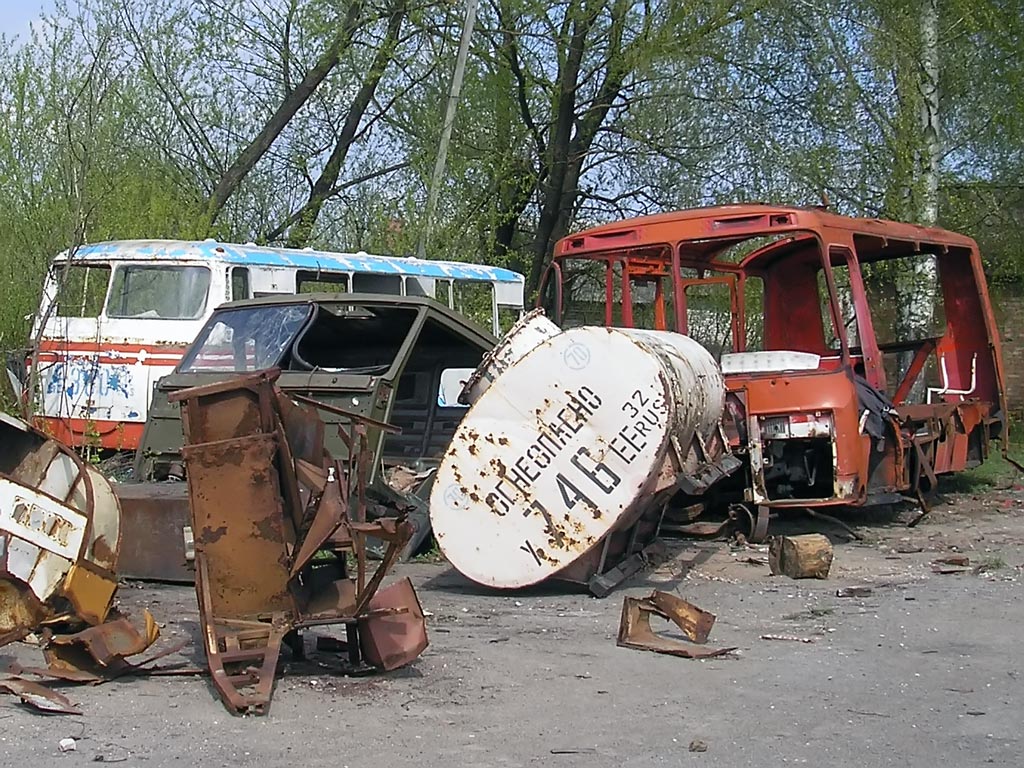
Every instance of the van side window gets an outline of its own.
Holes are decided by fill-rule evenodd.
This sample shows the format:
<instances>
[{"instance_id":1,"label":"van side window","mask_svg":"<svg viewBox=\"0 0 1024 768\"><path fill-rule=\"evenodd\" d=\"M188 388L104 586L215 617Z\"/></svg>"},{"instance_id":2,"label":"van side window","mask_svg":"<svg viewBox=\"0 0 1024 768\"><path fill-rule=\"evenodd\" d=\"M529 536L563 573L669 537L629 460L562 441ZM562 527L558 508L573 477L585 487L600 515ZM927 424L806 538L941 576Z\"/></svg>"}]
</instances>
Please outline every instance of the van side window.
<instances>
[{"instance_id":1,"label":"van side window","mask_svg":"<svg viewBox=\"0 0 1024 768\"><path fill-rule=\"evenodd\" d=\"M104 265L69 264L55 269L57 285L57 297L55 315L61 317L97 317L101 314L110 279L111 267Z\"/></svg>"},{"instance_id":2,"label":"van side window","mask_svg":"<svg viewBox=\"0 0 1024 768\"><path fill-rule=\"evenodd\" d=\"M210 270L204 266L183 266L171 265L131 264L118 266L114 274L106 314L112 318L197 319L202 317L206 306L210 283Z\"/></svg>"},{"instance_id":3,"label":"van side window","mask_svg":"<svg viewBox=\"0 0 1024 768\"><path fill-rule=\"evenodd\" d=\"M233 267L231 270L231 300L234 301L251 298L250 290L249 273L248 268L242 267Z\"/></svg>"}]
</instances>

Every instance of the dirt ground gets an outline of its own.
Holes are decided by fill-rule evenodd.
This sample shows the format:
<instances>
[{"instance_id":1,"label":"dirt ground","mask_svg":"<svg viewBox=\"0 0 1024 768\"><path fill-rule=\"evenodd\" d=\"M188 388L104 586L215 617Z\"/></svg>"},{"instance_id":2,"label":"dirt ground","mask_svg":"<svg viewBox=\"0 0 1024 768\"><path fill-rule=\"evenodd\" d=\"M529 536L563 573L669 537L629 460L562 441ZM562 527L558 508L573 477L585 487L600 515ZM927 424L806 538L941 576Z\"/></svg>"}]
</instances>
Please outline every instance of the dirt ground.
<instances>
[{"instance_id":1,"label":"dirt ground","mask_svg":"<svg viewBox=\"0 0 1024 768\"><path fill-rule=\"evenodd\" d=\"M835 545L835 562L828 581L796 581L769 575L764 547L731 548L727 543L673 542L673 557L602 600L548 586L521 593L497 593L472 585L443 563L403 565L395 574L412 576L429 617L430 648L411 668L367 678L343 678L309 666L283 669L268 716L244 718L229 716L203 677L137 679L62 690L84 711L82 716L42 716L8 696L0 697L0 764L14 766L116 762L128 766L425 766L717 766L856 765L860 766L1023 765L1024 749L1021 733L1024 681L1018 635L1024 620L1021 586L1024 568L1024 487L951 493L918 528L906 528L912 508L850 518L865 541L851 540L840 528L826 528ZM615 646L623 595L644 595L654 588L672 591L718 615L709 644L739 648L732 656L698 662ZM126 607L148 606L163 625L163 643L198 635L194 595L189 587L128 584L118 594ZM932 561L953 552L967 554L971 567L964 573L936 573ZM39 664L39 649L21 643L0 652L25 663ZM865 598L837 597L837 588L869 585ZM809 530L822 524L804 518L783 523L788 531ZM180 656L202 666L202 649L195 641ZM75 751L60 753L58 741L75 738ZM690 567L704 549L709 559Z\"/></svg>"}]
</instances>

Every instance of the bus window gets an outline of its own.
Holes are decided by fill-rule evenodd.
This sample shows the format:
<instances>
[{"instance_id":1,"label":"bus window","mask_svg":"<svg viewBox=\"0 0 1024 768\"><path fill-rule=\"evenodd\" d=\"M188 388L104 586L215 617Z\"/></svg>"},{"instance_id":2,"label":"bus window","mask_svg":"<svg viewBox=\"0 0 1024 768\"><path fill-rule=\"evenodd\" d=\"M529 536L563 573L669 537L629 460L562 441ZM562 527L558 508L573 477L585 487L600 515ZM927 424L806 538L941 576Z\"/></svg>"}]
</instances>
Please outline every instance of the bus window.
<instances>
[{"instance_id":1,"label":"bus window","mask_svg":"<svg viewBox=\"0 0 1024 768\"><path fill-rule=\"evenodd\" d=\"M106 314L113 318L198 319L204 315L210 283L210 271L205 267L195 266L145 265L121 265L115 270Z\"/></svg>"},{"instance_id":2,"label":"bus window","mask_svg":"<svg viewBox=\"0 0 1024 768\"><path fill-rule=\"evenodd\" d=\"M379 294L402 295L402 279L400 275L387 275L367 273L355 273L352 277L352 292L357 293L374 293Z\"/></svg>"},{"instance_id":3,"label":"bus window","mask_svg":"<svg viewBox=\"0 0 1024 768\"><path fill-rule=\"evenodd\" d=\"M745 351L764 351L764 283L762 278L748 275L741 280L742 299L744 308L745 332Z\"/></svg>"},{"instance_id":4,"label":"bus window","mask_svg":"<svg viewBox=\"0 0 1024 768\"><path fill-rule=\"evenodd\" d=\"M98 317L101 313L109 282L111 269L105 265L69 264L59 268L54 272L58 287L57 294L56 317Z\"/></svg>"},{"instance_id":5,"label":"bus window","mask_svg":"<svg viewBox=\"0 0 1024 768\"><path fill-rule=\"evenodd\" d=\"M522 312L517 308L505 306L498 306L498 323L501 334L506 334L522 315Z\"/></svg>"},{"instance_id":6,"label":"bus window","mask_svg":"<svg viewBox=\"0 0 1024 768\"><path fill-rule=\"evenodd\" d=\"M574 259L560 261L562 284L562 313L561 324L565 327L574 327L588 325L606 325L606 298L608 294L608 280L612 281L612 326L621 325L621 262L614 262L614 271L610 271L609 262L602 259Z\"/></svg>"},{"instance_id":7,"label":"bus window","mask_svg":"<svg viewBox=\"0 0 1024 768\"><path fill-rule=\"evenodd\" d=\"M911 344L921 339L942 337L946 328L946 316L936 257L928 253L917 253L887 260L862 263L861 270L876 337L881 347Z\"/></svg>"},{"instance_id":8,"label":"bus window","mask_svg":"<svg viewBox=\"0 0 1024 768\"><path fill-rule=\"evenodd\" d=\"M676 319L673 298L673 286L667 276L630 276L630 296L633 320L633 327L658 330L675 330Z\"/></svg>"},{"instance_id":9,"label":"bus window","mask_svg":"<svg viewBox=\"0 0 1024 768\"><path fill-rule=\"evenodd\" d=\"M231 270L231 300L234 301L250 298L249 270L244 267L233 267Z\"/></svg>"},{"instance_id":10,"label":"bus window","mask_svg":"<svg viewBox=\"0 0 1024 768\"><path fill-rule=\"evenodd\" d=\"M453 284L454 300L454 310L473 320L486 329L492 330L493 321L493 286L489 283L485 282L454 280Z\"/></svg>"},{"instance_id":11,"label":"bus window","mask_svg":"<svg viewBox=\"0 0 1024 768\"><path fill-rule=\"evenodd\" d=\"M320 273L300 270L296 274L297 293L301 294L312 293L344 293L349 292L349 276L344 273Z\"/></svg>"},{"instance_id":12,"label":"bus window","mask_svg":"<svg viewBox=\"0 0 1024 768\"><path fill-rule=\"evenodd\" d=\"M936 256L928 253L909 253L885 260L862 262L860 266L872 326L880 352L887 382L895 388L908 374L917 351L932 340L940 339L946 334L947 322L945 305ZM905 396L905 402L925 402L927 387L942 386L936 355L930 353Z\"/></svg>"},{"instance_id":13,"label":"bus window","mask_svg":"<svg viewBox=\"0 0 1024 768\"><path fill-rule=\"evenodd\" d=\"M732 295L733 285L732 281L721 281L714 278L705 281L697 281L685 285L687 334L713 354L716 359L720 359L722 354L735 352L733 333Z\"/></svg>"},{"instance_id":14,"label":"bus window","mask_svg":"<svg viewBox=\"0 0 1024 768\"><path fill-rule=\"evenodd\" d=\"M848 267L844 263L831 265L836 289L840 315L842 337L837 332L832 317L827 280L823 270L818 270L818 282L819 300L826 347L833 352L838 352L841 347L840 339L845 337L847 348L859 350L860 342L850 284Z\"/></svg>"},{"instance_id":15,"label":"bus window","mask_svg":"<svg viewBox=\"0 0 1024 768\"><path fill-rule=\"evenodd\" d=\"M558 325L562 325L562 271L559 261L554 261L549 266L543 276L539 293L538 306L542 308L549 319Z\"/></svg>"},{"instance_id":16,"label":"bus window","mask_svg":"<svg viewBox=\"0 0 1024 768\"><path fill-rule=\"evenodd\" d=\"M405 278L405 295L412 296L420 296L432 299L437 299L437 279L426 277L410 276ZM447 303L447 292L445 289L442 303Z\"/></svg>"}]
</instances>

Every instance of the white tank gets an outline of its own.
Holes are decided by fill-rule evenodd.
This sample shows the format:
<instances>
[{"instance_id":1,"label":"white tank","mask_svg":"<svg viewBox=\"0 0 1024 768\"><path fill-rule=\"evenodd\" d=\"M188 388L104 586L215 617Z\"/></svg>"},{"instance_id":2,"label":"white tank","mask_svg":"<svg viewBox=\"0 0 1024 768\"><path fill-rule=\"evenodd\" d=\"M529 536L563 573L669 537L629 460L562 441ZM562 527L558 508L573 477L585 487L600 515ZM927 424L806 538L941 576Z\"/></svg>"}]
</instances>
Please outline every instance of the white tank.
<instances>
[{"instance_id":1,"label":"white tank","mask_svg":"<svg viewBox=\"0 0 1024 768\"><path fill-rule=\"evenodd\" d=\"M724 381L711 354L687 337L665 332L583 327L560 332L544 340L491 380L464 417L440 465L430 500L431 523L441 549L455 568L474 581L495 587L514 588L536 583L558 573L600 542L617 525L631 523L652 497L674 441L685 450L696 433L706 440L716 430L724 407Z\"/></svg>"},{"instance_id":2,"label":"white tank","mask_svg":"<svg viewBox=\"0 0 1024 768\"><path fill-rule=\"evenodd\" d=\"M547 339L561 333L561 329L545 316L543 309L537 308L520 318L509 330L493 350L488 353L468 381L459 397L459 402L465 405L473 404L499 375Z\"/></svg>"}]
</instances>

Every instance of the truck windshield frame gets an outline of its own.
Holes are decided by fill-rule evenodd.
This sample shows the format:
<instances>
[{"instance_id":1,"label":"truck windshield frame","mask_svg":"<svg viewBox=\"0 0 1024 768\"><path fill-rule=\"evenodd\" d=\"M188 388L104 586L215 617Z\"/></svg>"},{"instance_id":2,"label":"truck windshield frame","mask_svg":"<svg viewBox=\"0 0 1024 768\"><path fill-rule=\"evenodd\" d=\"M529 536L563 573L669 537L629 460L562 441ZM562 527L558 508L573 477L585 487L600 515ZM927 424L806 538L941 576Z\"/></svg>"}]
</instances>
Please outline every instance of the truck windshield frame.
<instances>
[{"instance_id":1,"label":"truck windshield frame","mask_svg":"<svg viewBox=\"0 0 1024 768\"><path fill-rule=\"evenodd\" d=\"M234 372L241 373L275 367L279 364L313 313L313 305L303 303L218 310L213 314L178 367L177 373L220 372Z\"/></svg>"}]
</instances>

